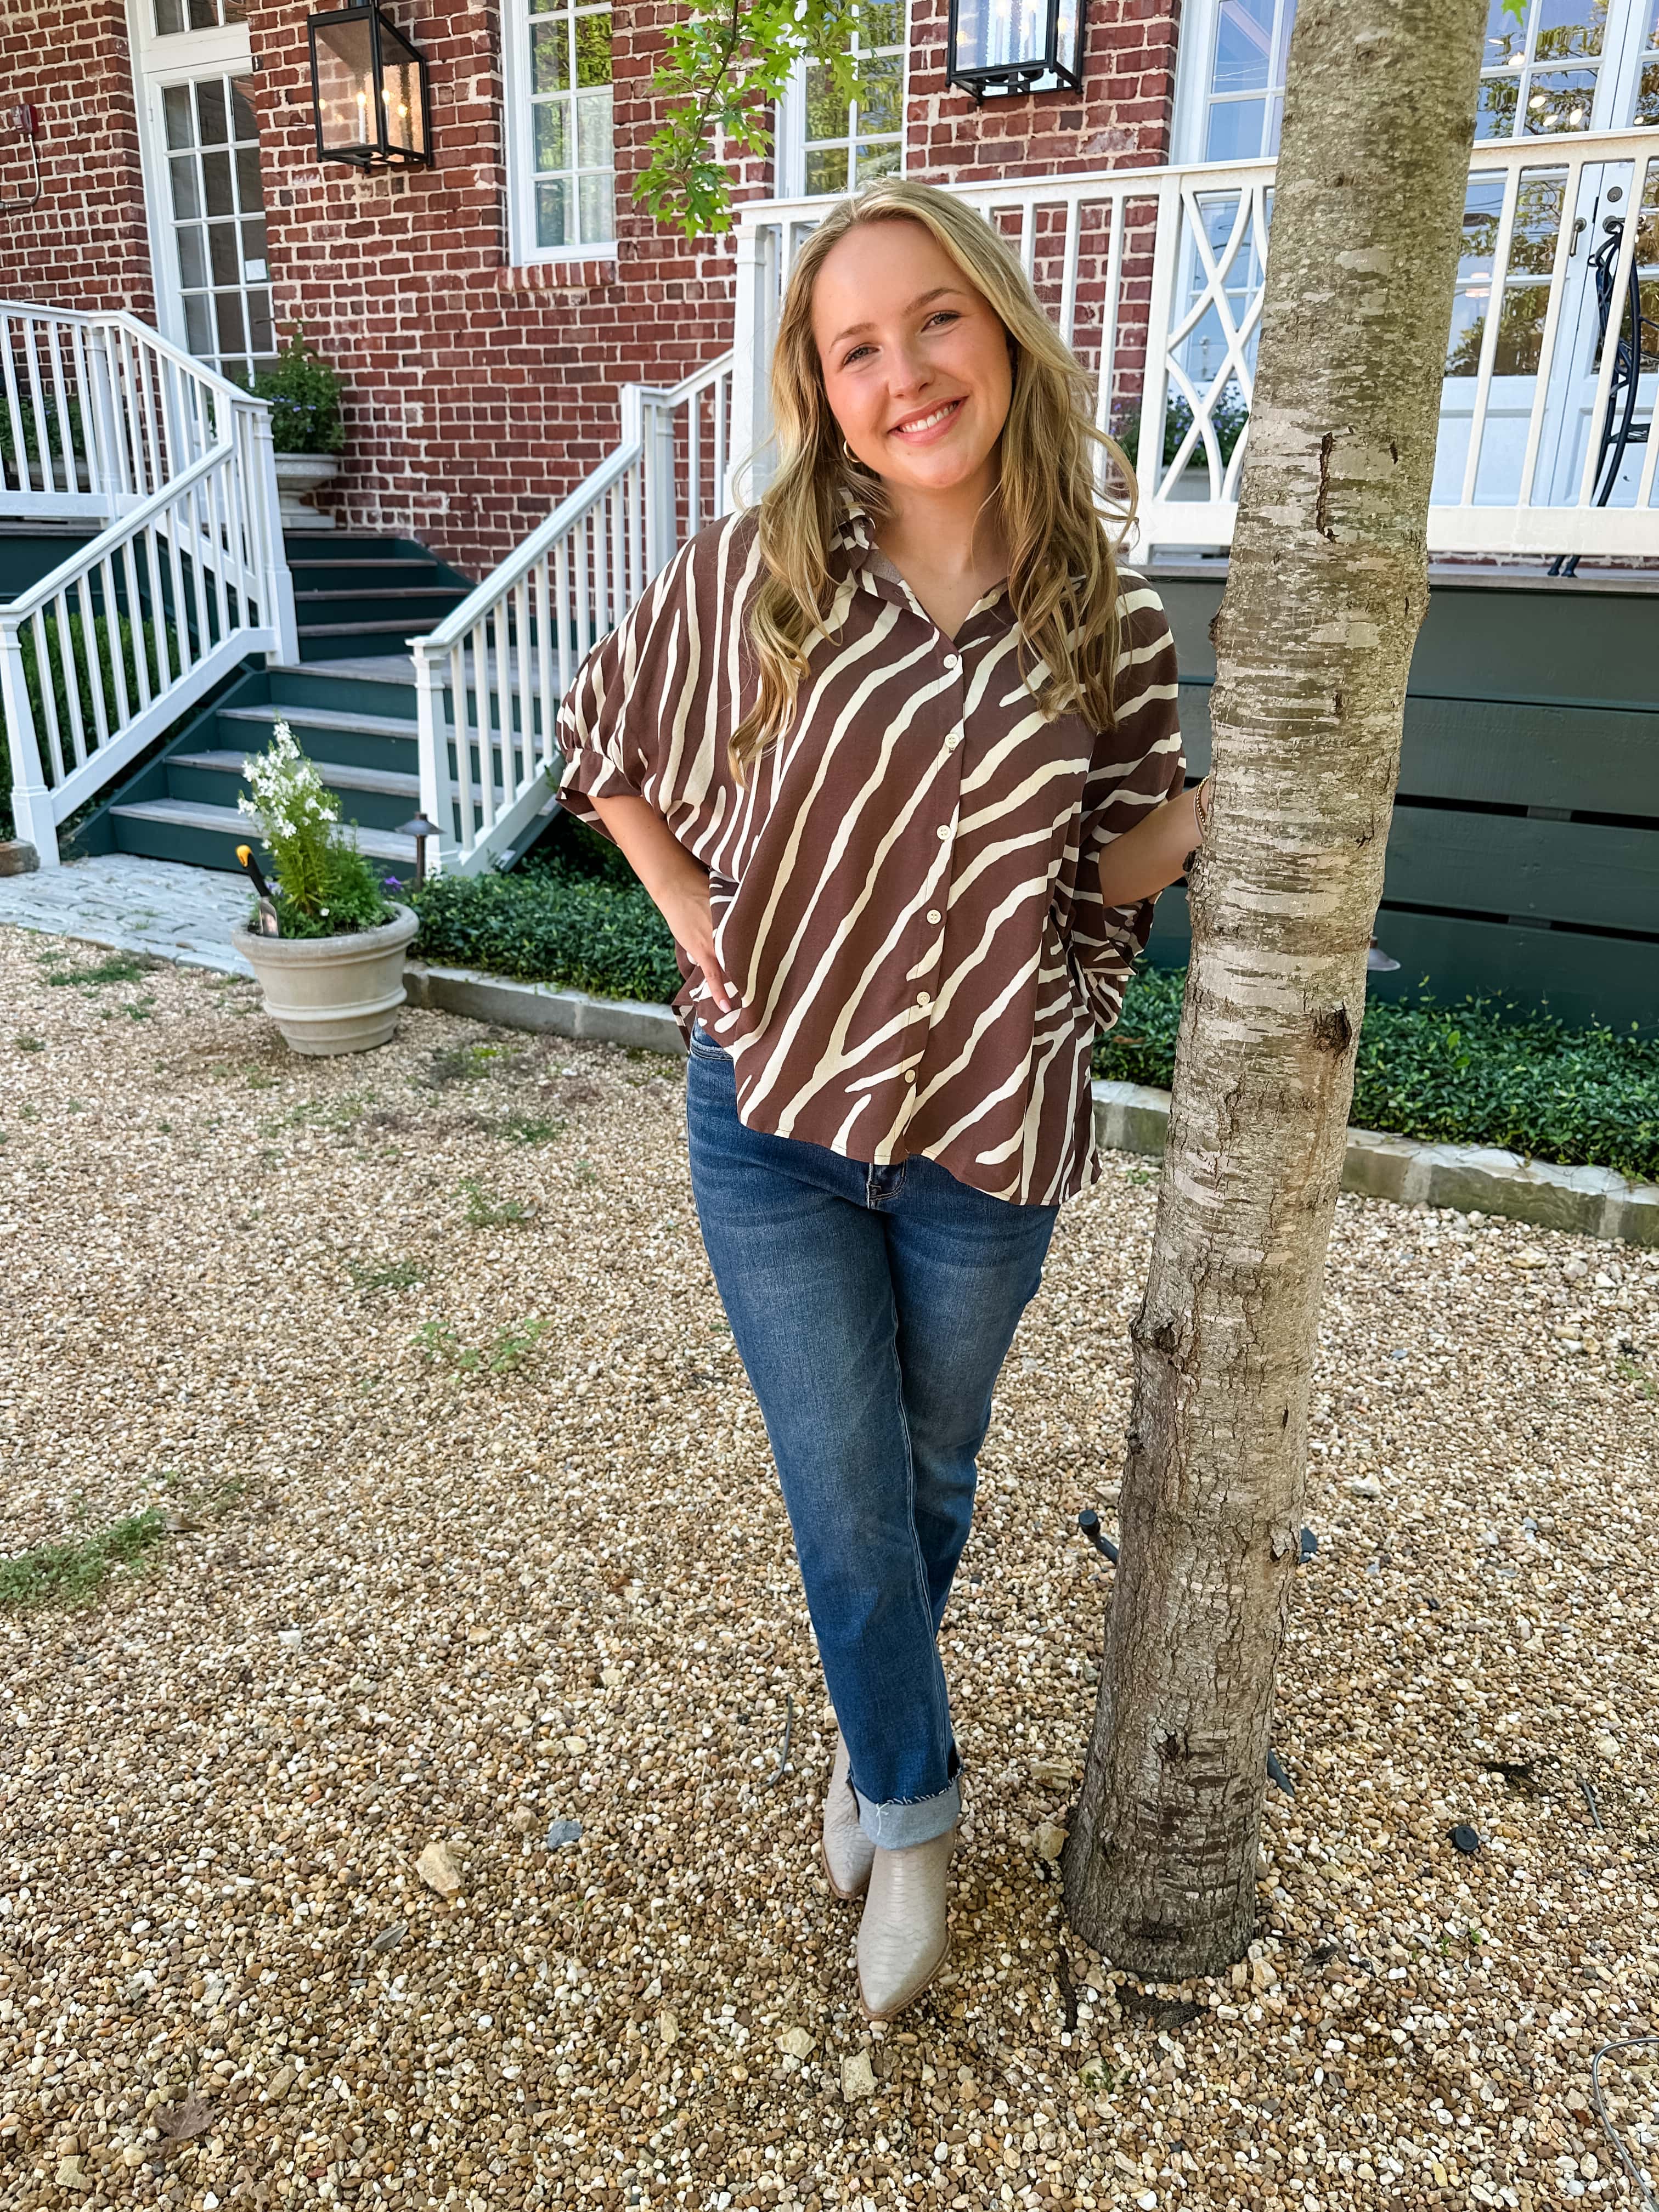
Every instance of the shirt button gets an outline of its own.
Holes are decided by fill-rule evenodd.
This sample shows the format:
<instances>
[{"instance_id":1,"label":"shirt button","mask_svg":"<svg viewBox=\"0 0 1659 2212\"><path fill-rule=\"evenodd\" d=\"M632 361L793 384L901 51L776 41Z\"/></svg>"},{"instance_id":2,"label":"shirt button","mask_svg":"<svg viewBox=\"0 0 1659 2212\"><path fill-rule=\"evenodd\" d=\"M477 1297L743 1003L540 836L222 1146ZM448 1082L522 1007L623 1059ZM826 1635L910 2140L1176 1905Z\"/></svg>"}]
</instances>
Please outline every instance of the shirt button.
<instances>
[{"instance_id":1,"label":"shirt button","mask_svg":"<svg viewBox=\"0 0 1659 2212\"><path fill-rule=\"evenodd\" d=\"M906 1070L904 1079L907 1085L913 1085L916 1079L914 1070Z\"/></svg>"},{"instance_id":2,"label":"shirt button","mask_svg":"<svg viewBox=\"0 0 1659 2212\"><path fill-rule=\"evenodd\" d=\"M928 910L927 917L927 923L936 925L940 921L942 917L939 909Z\"/></svg>"},{"instance_id":3,"label":"shirt button","mask_svg":"<svg viewBox=\"0 0 1659 2212\"><path fill-rule=\"evenodd\" d=\"M960 665L960 657L954 653L945 654L944 665L947 670L955 671Z\"/></svg>"},{"instance_id":4,"label":"shirt button","mask_svg":"<svg viewBox=\"0 0 1659 2212\"><path fill-rule=\"evenodd\" d=\"M938 837L942 841L948 840L951 835L950 826L947 824L939 826L937 832Z\"/></svg>"},{"instance_id":5,"label":"shirt button","mask_svg":"<svg viewBox=\"0 0 1659 2212\"><path fill-rule=\"evenodd\" d=\"M926 1007L931 1004L931 994L925 990L918 994L917 1004L922 1007Z\"/></svg>"}]
</instances>

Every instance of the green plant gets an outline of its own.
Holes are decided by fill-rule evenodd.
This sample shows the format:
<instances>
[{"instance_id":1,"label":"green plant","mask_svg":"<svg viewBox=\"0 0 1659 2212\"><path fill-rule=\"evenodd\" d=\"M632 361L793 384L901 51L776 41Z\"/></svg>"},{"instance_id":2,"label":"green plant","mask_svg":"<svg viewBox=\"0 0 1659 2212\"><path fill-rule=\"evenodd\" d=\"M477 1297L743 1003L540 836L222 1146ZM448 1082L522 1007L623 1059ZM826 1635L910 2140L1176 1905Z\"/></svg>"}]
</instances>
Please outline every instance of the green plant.
<instances>
[{"instance_id":1,"label":"green plant","mask_svg":"<svg viewBox=\"0 0 1659 2212\"><path fill-rule=\"evenodd\" d=\"M525 1202L510 1199L499 1201L492 1199L476 1178L468 1178L463 1182L461 1188L468 1200L466 1218L469 1226L490 1227L519 1224L531 1218L534 1208Z\"/></svg>"},{"instance_id":2,"label":"green plant","mask_svg":"<svg viewBox=\"0 0 1659 2212\"><path fill-rule=\"evenodd\" d=\"M361 1294L406 1289L424 1280L427 1270L423 1263L406 1260L374 1267L362 1262L348 1261L347 1266L356 1288Z\"/></svg>"},{"instance_id":3,"label":"green plant","mask_svg":"<svg viewBox=\"0 0 1659 2212\"><path fill-rule=\"evenodd\" d=\"M1372 1000L1365 1008L1357 1052L1351 1119L1356 1126L1430 1141L1492 1146L1547 1161L1605 1166L1641 1181L1659 1177L1659 1033L1617 1032L1601 1024L1573 1029L1547 1012L1471 995L1454 1007L1441 1006L1425 987L1412 1000ZM1093 1066L1097 1076L1169 1088L1170 1079L1187 970L1142 967L1132 978L1119 1024L1096 1045Z\"/></svg>"},{"instance_id":4,"label":"green plant","mask_svg":"<svg viewBox=\"0 0 1659 2212\"><path fill-rule=\"evenodd\" d=\"M176 660L177 647L148 619L136 625L125 613L93 615L89 650L86 617L76 611L64 623L43 621L51 696L61 748L67 759L71 750L74 720L70 708L70 671L82 730L96 736L100 703L105 727L118 727L123 718L114 658L118 647L125 697L131 706L139 701L138 657L143 655L147 684L153 694L165 689L179 671L167 659L170 649ZM51 720L47 714L36 637L32 628L21 631L18 641L36 750L46 774L52 777ZM0 703L0 837L14 836L11 751L3 705Z\"/></svg>"},{"instance_id":5,"label":"green plant","mask_svg":"<svg viewBox=\"0 0 1659 2212\"><path fill-rule=\"evenodd\" d=\"M254 396L270 402L272 443L278 454L334 454L341 451L345 441L341 382L336 373L316 356L305 339L302 324L296 324L287 344L279 349L275 367L257 375L252 386Z\"/></svg>"},{"instance_id":6,"label":"green plant","mask_svg":"<svg viewBox=\"0 0 1659 2212\"><path fill-rule=\"evenodd\" d=\"M94 1597L116 1566L135 1565L166 1533L165 1517L158 1509L149 1508L119 1520L104 1530L75 1542L39 1545L15 1557L0 1560L0 1607L21 1611L52 1603L70 1604Z\"/></svg>"},{"instance_id":7,"label":"green plant","mask_svg":"<svg viewBox=\"0 0 1659 2212\"><path fill-rule=\"evenodd\" d=\"M100 961L68 968L46 964L44 980L52 987L75 985L87 988L135 981L162 966L161 961L150 957L119 952Z\"/></svg>"},{"instance_id":8,"label":"green plant","mask_svg":"<svg viewBox=\"0 0 1659 2212\"><path fill-rule=\"evenodd\" d=\"M65 408L60 411L55 393L49 390L44 394L43 406L38 416L32 397L26 390L18 393L15 419L9 408L0 404L0 460L10 465L19 459L19 442L12 424L21 434L21 456L26 466L40 464L43 439L57 481L63 483L64 447L73 456L86 453L82 413L77 393L68 393ZM68 435L65 440L61 425L66 421Z\"/></svg>"},{"instance_id":9,"label":"green plant","mask_svg":"<svg viewBox=\"0 0 1659 2212\"><path fill-rule=\"evenodd\" d=\"M671 935L656 907L639 884L615 882L549 862L530 873L465 877L445 875L431 879L412 900L421 921L414 951L416 957L562 984L601 994L646 1000L669 1000L681 982Z\"/></svg>"},{"instance_id":10,"label":"green plant","mask_svg":"<svg viewBox=\"0 0 1659 2212\"><path fill-rule=\"evenodd\" d=\"M538 1318L507 1326L498 1331L487 1347L466 1346L452 1328L432 1320L425 1323L410 1341L433 1362L446 1364L459 1371L502 1373L517 1368L543 1334L551 1327L551 1322Z\"/></svg>"},{"instance_id":11,"label":"green plant","mask_svg":"<svg viewBox=\"0 0 1659 2212\"><path fill-rule=\"evenodd\" d=\"M1249 421L1249 409L1236 381L1229 383L1217 398L1209 414L1223 467L1229 462ZM1181 397L1171 392L1166 404L1162 464L1166 467L1172 464L1194 421L1192 407ZM1113 434L1132 463L1139 465L1141 409L1138 403L1124 406L1115 416ZM1200 436L1189 459L1200 468L1204 464L1206 449Z\"/></svg>"},{"instance_id":12,"label":"green plant","mask_svg":"<svg viewBox=\"0 0 1659 2212\"><path fill-rule=\"evenodd\" d=\"M283 937L313 938L346 933L379 926L392 918L380 878L371 861L338 829L338 801L323 785L313 763L301 751L286 720L276 720L271 746L245 761L245 773L253 796L239 798L239 809L255 823L277 871L270 889Z\"/></svg>"}]
</instances>

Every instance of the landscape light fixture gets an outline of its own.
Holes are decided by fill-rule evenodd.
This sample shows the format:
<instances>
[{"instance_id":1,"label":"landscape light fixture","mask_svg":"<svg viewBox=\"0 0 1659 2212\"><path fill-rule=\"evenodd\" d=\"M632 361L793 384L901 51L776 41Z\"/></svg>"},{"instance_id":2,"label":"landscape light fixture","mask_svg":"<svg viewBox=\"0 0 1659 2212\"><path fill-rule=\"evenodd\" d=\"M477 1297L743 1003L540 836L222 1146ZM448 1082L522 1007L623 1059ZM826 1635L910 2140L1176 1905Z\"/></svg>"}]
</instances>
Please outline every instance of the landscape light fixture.
<instances>
[{"instance_id":1,"label":"landscape light fixture","mask_svg":"<svg viewBox=\"0 0 1659 2212\"><path fill-rule=\"evenodd\" d=\"M426 60L377 6L365 3L308 17L313 106L318 159L346 162L366 171L432 166L429 95Z\"/></svg>"},{"instance_id":2,"label":"landscape light fixture","mask_svg":"<svg viewBox=\"0 0 1659 2212\"><path fill-rule=\"evenodd\" d=\"M988 89L1016 94L1081 88L1085 0L949 0L947 37L947 82L966 87L979 104Z\"/></svg>"}]
</instances>

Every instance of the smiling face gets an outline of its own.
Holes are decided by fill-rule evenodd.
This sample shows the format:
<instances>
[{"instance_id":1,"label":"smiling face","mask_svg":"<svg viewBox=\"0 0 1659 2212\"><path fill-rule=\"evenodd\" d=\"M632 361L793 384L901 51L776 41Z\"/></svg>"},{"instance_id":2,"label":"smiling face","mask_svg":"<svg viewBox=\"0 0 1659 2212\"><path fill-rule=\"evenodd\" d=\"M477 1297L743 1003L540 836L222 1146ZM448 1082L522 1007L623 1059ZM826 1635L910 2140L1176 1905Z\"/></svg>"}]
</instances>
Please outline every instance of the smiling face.
<instances>
[{"instance_id":1,"label":"smiling face","mask_svg":"<svg viewBox=\"0 0 1659 2212\"><path fill-rule=\"evenodd\" d=\"M1007 416L1013 383L1009 338L999 317L927 228L912 219L857 224L830 249L817 275L812 298L812 327L830 406L853 453L896 489L939 494L996 477L994 451Z\"/></svg>"}]
</instances>

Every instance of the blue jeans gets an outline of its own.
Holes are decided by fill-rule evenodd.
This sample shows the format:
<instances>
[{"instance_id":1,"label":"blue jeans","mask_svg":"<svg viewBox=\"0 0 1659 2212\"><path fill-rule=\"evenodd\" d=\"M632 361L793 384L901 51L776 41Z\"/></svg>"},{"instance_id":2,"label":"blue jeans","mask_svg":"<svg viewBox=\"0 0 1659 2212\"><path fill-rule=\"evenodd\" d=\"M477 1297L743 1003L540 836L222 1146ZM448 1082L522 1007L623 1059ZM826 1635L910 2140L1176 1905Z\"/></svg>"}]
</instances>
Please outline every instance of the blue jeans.
<instances>
[{"instance_id":1,"label":"blue jeans","mask_svg":"<svg viewBox=\"0 0 1659 2212\"><path fill-rule=\"evenodd\" d=\"M1014 1205L975 1190L921 1156L878 1168L852 1160L817 1144L750 1131L737 1116L734 1071L726 1052L697 1024L690 1036L687 1097L690 1177L707 1250L735 1341L759 1404L781 1480L825 1678L848 1752L863 1832L880 1848L903 1848L946 1832L960 1815L960 1765L937 1638L957 1561L969 1532L979 1449L989 1423L993 1388L1022 1312L1037 1288L1058 1207Z\"/></svg>"}]
</instances>

